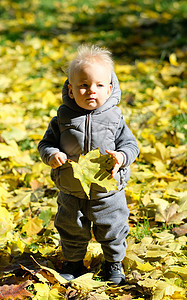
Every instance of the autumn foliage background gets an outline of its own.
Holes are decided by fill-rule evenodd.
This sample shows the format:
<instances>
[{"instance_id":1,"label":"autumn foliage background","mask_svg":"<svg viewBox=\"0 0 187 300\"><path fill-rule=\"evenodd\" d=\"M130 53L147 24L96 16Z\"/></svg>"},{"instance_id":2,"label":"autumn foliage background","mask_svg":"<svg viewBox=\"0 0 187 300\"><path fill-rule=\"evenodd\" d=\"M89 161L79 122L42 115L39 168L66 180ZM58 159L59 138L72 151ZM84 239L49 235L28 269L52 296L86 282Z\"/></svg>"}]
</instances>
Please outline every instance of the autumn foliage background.
<instances>
[{"instance_id":1,"label":"autumn foliage background","mask_svg":"<svg viewBox=\"0 0 187 300\"><path fill-rule=\"evenodd\" d=\"M111 0L107 1L49 0L1 0L0 47L0 174L0 299L122 299L151 299L155 300L186 299L187 262L186 235L187 204L186 181L186 136L187 126L186 107L186 61L185 31L186 1L166 0ZM132 167L132 174L126 190L126 194L130 211L127 255L123 262L127 281L126 286L114 288L103 282L101 269L103 260L101 247L92 239L84 263L90 272L95 272L95 280L91 279L89 272L83 280L65 284L53 270L60 272L62 258L59 246L59 238L53 224L57 207L56 203L57 191L50 178L50 169L41 162L37 150L37 145L61 102L61 90L66 77L65 70L79 45L85 41L107 47L112 51L115 61L115 70L119 79L122 95L120 106L128 125L138 140L140 155Z\"/></svg>"}]
</instances>

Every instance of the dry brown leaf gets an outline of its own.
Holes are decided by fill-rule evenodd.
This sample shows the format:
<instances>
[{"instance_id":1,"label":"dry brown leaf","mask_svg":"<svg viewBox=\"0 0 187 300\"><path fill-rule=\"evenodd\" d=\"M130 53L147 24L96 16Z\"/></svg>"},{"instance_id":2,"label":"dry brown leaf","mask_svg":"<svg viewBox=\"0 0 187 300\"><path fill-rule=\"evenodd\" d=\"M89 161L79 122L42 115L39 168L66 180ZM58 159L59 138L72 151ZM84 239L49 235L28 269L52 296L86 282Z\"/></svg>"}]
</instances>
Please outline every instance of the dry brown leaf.
<instances>
[{"instance_id":1,"label":"dry brown leaf","mask_svg":"<svg viewBox=\"0 0 187 300\"><path fill-rule=\"evenodd\" d=\"M173 228L172 231L174 233L178 236L182 236L187 234L187 223L184 224L179 227Z\"/></svg>"},{"instance_id":2,"label":"dry brown leaf","mask_svg":"<svg viewBox=\"0 0 187 300\"><path fill-rule=\"evenodd\" d=\"M28 286L32 284L32 281L28 280L18 285L10 284L12 285L6 285L0 286L0 299L5 300L25 299L25 297L31 297L35 296L26 290L24 289Z\"/></svg>"},{"instance_id":3,"label":"dry brown leaf","mask_svg":"<svg viewBox=\"0 0 187 300\"><path fill-rule=\"evenodd\" d=\"M133 299L131 295L131 294L127 295L122 295L124 296L120 297L120 300L132 300Z\"/></svg>"}]
</instances>

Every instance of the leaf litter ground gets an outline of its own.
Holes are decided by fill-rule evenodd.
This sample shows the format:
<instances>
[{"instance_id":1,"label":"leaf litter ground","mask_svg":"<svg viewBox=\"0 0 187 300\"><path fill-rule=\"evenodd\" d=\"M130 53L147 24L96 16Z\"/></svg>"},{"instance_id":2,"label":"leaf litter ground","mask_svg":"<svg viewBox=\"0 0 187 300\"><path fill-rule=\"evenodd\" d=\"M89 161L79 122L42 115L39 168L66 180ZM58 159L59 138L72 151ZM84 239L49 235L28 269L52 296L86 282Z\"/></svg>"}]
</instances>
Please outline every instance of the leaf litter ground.
<instances>
[{"instance_id":1,"label":"leaf litter ground","mask_svg":"<svg viewBox=\"0 0 187 300\"><path fill-rule=\"evenodd\" d=\"M186 186L186 106L185 63L186 49L184 45L184 31L185 3L181 1L125 1L111 1L107 4L100 0L84 3L73 1L14 1L2 0L1 10L2 16L1 29L0 99L2 103L0 113L0 206L0 299L151 299L156 300L185 299L187 275L186 242L187 227L186 222L187 201ZM100 245L92 237L84 262L87 274L71 283L65 283L59 275L63 259L59 245L59 236L53 225L54 217L57 209L56 198L58 193L49 176L50 169L40 161L37 151L37 143L41 139L49 121L55 115L57 107L61 104L61 88L66 78L63 71L78 45L85 40L109 47L115 55L115 70L119 79L122 92L121 108L127 123L138 140L140 151L138 159L132 166L131 178L126 189L126 195L130 212L129 224L130 228L127 252L123 263L126 276L126 285L121 287L111 286L102 280L102 271L103 257Z\"/></svg>"}]
</instances>

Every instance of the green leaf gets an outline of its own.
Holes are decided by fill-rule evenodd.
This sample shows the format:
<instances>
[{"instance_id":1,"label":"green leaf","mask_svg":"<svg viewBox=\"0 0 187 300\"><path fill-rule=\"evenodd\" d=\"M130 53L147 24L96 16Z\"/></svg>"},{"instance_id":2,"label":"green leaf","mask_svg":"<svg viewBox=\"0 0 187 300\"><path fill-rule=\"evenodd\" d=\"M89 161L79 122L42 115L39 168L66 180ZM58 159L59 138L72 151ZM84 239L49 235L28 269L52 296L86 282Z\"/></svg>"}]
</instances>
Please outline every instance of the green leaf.
<instances>
[{"instance_id":1,"label":"green leaf","mask_svg":"<svg viewBox=\"0 0 187 300\"><path fill-rule=\"evenodd\" d=\"M75 178L79 179L84 190L88 197L89 198L90 189L92 183L96 183L102 187L106 188L107 192L111 191L112 190L117 190L117 181L112 177L110 172L113 167L114 163L114 161L112 157L108 155L103 155L99 152L99 148L91 151L84 156L80 155L78 163L71 161L69 162L72 166L74 173Z\"/></svg>"},{"instance_id":2,"label":"green leaf","mask_svg":"<svg viewBox=\"0 0 187 300\"><path fill-rule=\"evenodd\" d=\"M47 226L52 216L52 212L50 208L49 209L41 211L41 212L38 217L42 220L43 220L44 223L43 224L44 227Z\"/></svg>"}]
</instances>

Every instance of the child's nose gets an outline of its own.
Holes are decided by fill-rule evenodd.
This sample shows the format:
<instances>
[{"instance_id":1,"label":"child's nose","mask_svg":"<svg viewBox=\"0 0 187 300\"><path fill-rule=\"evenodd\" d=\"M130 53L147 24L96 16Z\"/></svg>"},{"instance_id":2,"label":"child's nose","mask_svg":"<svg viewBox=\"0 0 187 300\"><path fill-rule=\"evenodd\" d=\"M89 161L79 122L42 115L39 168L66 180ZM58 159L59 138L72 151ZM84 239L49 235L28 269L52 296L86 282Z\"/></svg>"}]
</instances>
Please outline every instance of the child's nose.
<instances>
[{"instance_id":1,"label":"child's nose","mask_svg":"<svg viewBox=\"0 0 187 300\"><path fill-rule=\"evenodd\" d=\"M91 85L89 89L89 93L91 94L95 94L96 92L95 86L93 85Z\"/></svg>"}]
</instances>

